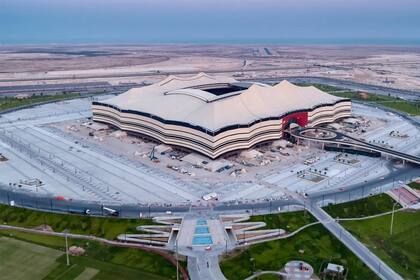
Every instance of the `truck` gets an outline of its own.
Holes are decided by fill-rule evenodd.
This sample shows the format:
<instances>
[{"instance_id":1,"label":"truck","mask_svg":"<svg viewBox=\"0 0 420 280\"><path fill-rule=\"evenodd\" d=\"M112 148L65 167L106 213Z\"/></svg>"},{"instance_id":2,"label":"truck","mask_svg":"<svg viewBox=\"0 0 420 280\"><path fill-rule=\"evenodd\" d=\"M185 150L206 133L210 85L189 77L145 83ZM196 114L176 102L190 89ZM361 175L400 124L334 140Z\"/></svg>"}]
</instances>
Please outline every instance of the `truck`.
<instances>
[{"instance_id":1,"label":"truck","mask_svg":"<svg viewBox=\"0 0 420 280\"><path fill-rule=\"evenodd\" d=\"M205 195L204 194L202 198L206 201L213 200L213 199L216 200L218 199L218 197L217 193L213 192L211 193Z\"/></svg>"},{"instance_id":2,"label":"truck","mask_svg":"<svg viewBox=\"0 0 420 280\"><path fill-rule=\"evenodd\" d=\"M108 207L102 206L102 209L105 214L112 216L119 216L119 211L116 210Z\"/></svg>"},{"instance_id":3,"label":"truck","mask_svg":"<svg viewBox=\"0 0 420 280\"><path fill-rule=\"evenodd\" d=\"M89 215L91 214L91 210L89 209L81 209L71 208L67 211L72 214L83 215Z\"/></svg>"}]
</instances>

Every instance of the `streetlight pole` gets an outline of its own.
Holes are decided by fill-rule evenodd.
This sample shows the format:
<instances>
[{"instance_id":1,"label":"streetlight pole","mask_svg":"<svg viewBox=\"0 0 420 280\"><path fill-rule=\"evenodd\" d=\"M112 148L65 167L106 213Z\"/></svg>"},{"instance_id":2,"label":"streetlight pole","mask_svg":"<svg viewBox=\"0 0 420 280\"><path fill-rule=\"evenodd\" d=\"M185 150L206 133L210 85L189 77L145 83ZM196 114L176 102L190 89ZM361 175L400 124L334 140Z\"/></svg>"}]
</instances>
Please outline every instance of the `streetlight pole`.
<instances>
[{"instance_id":1,"label":"streetlight pole","mask_svg":"<svg viewBox=\"0 0 420 280\"><path fill-rule=\"evenodd\" d=\"M391 219L390 231L390 235L394 234L393 233L393 226L394 220L395 206L397 205L396 201L393 205L393 207Z\"/></svg>"},{"instance_id":2,"label":"streetlight pole","mask_svg":"<svg viewBox=\"0 0 420 280\"><path fill-rule=\"evenodd\" d=\"M179 269L178 254L178 239L176 239L176 279L179 280Z\"/></svg>"},{"instance_id":3,"label":"streetlight pole","mask_svg":"<svg viewBox=\"0 0 420 280\"><path fill-rule=\"evenodd\" d=\"M70 265L69 256L68 244L67 229L65 231L65 238L66 254L66 263L68 267Z\"/></svg>"}]
</instances>

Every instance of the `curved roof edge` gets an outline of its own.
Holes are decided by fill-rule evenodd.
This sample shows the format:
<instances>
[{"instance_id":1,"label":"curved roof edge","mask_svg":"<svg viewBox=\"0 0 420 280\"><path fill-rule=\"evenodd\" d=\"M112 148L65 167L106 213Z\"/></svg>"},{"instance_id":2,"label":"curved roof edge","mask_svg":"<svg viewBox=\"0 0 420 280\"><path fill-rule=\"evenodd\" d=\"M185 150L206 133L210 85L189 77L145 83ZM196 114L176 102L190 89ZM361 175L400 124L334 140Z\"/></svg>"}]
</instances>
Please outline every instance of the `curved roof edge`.
<instances>
[{"instance_id":1,"label":"curved roof edge","mask_svg":"<svg viewBox=\"0 0 420 280\"><path fill-rule=\"evenodd\" d=\"M159 86L163 86L166 84L175 80L176 81L190 81L199 79L204 77L212 80L216 80L216 78L206 74L207 73L201 72L200 72L194 76L188 77L181 77L173 75L170 75L166 78L157 84L159 84Z\"/></svg>"},{"instance_id":2,"label":"curved roof edge","mask_svg":"<svg viewBox=\"0 0 420 280\"><path fill-rule=\"evenodd\" d=\"M188 127L205 133L212 136L215 136L223 132L233 128L241 128L248 127L260 122L271 120L281 119L288 115L299 112L311 111L323 106L333 106L339 103L351 101L351 99L346 98L342 98L334 102L315 105L310 108L304 108L296 110L285 112L277 116L266 117L255 120L248 123L244 123L232 124L221 127L216 130L213 130L200 125L190 123L185 121L165 119L156 115L139 111L126 109L122 109L117 106L97 101L92 102L93 105L99 106L103 106L111 108L123 113L136 114L158 120L159 121L165 124L174 124Z\"/></svg>"}]
</instances>

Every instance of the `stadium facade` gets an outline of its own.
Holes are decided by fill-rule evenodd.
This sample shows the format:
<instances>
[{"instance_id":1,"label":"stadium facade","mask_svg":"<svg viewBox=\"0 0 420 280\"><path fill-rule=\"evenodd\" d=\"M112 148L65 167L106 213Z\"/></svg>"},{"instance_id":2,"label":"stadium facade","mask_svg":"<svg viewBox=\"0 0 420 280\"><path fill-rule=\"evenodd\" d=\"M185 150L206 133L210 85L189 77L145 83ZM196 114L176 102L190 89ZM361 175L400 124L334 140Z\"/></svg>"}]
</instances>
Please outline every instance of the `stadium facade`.
<instances>
[{"instance_id":1,"label":"stadium facade","mask_svg":"<svg viewBox=\"0 0 420 280\"><path fill-rule=\"evenodd\" d=\"M234 151L249 148L257 144L282 138L284 129L288 128L291 123L295 123L303 127L332 122L338 119L351 116L351 101L328 94L312 86L304 87L294 85L285 80L274 86L258 83L249 83L239 82L232 78L210 76L202 73L192 77L180 77L170 76L160 82L140 88L134 88L120 95L106 100L93 102L92 107L94 121L105 123L130 133L143 135L163 143L196 151L212 158Z\"/></svg>"}]
</instances>

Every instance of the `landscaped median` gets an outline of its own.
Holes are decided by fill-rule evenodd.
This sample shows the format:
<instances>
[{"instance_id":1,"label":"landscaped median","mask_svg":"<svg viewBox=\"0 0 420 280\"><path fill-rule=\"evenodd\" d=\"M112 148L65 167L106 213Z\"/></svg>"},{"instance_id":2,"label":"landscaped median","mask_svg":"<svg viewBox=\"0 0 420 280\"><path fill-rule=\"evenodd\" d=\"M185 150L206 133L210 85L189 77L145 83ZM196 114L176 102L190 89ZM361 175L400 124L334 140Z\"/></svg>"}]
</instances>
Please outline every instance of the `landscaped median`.
<instances>
[{"instance_id":1,"label":"landscaped median","mask_svg":"<svg viewBox=\"0 0 420 280\"><path fill-rule=\"evenodd\" d=\"M310 264L314 269L315 274L319 275L320 269L324 268L328 262L339 264L349 269L348 279L377 279L376 275L367 267L350 251L338 240L334 237L320 224L315 224L290 237L249 246L233 252L221 262L221 267L224 274L228 279L243 279L260 270L281 270L287 262L294 260L301 260ZM265 221L268 228L274 228L280 226L290 232L311 223L316 220L310 214L303 211L259 216L252 217L251 221Z\"/></svg>"},{"instance_id":2,"label":"landscaped median","mask_svg":"<svg viewBox=\"0 0 420 280\"><path fill-rule=\"evenodd\" d=\"M406 100L396 97L370 93L353 91L340 88L323 84L313 84L313 86L330 94L340 97L349 98L353 100L375 104L382 106L412 115L420 115L420 101L410 101ZM300 85L305 85L304 83Z\"/></svg>"},{"instance_id":3,"label":"landscaped median","mask_svg":"<svg viewBox=\"0 0 420 280\"><path fill-rule=\"evenodd\" d=\"M73 99L91 96L95 94L86 94L82 95L79 93L61 93L63 94L49 95L36 95L21 99L18 99L14 97L0 97L0 113L5 113L17 109L23 109L28 107L40 105L48 103L60 101Z\"/></svg>"},{"instance_id":4,"label":"landscaped median","mask_svg":"<svg viewBox=\"0 0 420 280\"><path fill-rule=\"evenodd\" d=\"M11 238L30 243L15 249L17 254L10 254L10 250L0 248L0 271L5 271L13 280L14 270L21 265L17 256L31 254L31 252L26 252L25 248L34 244L49 248L62 253L52 261L49 269L41 279L74 279L79 275L84 279L172 279L176 278L175 260L169 252L151 248L145 245L135 244L127 244L113 240L119 233L134 231L136 226L144 224L152 224L152 220L129 220L123 219L57 214L0 205L0 244L10 243L7 238ZM83 255L70 257L70 268L66 264L66 257L62 254L65 249L65 235L63 231L68 230L68 239L69 245L84 249ZM185 264L181 262L181 270L186 276ZM28 270L27 279L35 279ZM16 226L21 228L6 228ZM85 278L91 274L95 276Z\"/></svg>"},{"instance_id":5,"label":"landscaped median","mask_svg":"<svg viewBox=\"0 0 420 280\"><path fill-rule=\"evenodd\" d=\"M393 210L395 202L391 197L386 194L380 194L378 195L372 196L362 199L348 202L340 204L332 205L324 207L324 209L328 214L334 218L358 218L370 216L388 212ZM396 204L394 209L398 209L402 207L400 206L402 205Z\"/></svg>"},{"instance_id":6,"label":"landscaped median","mask_svg":"<svg viewBox=\"0 0 420 280\"><path fill-rule=\"evenodd\" d=\"M62 232L67 229L72 233L91 235L111 240L116 238L120 233L137 233L136 227L143 225L151 225L156 224L150 219L120 219L111 217L107 218L100 217L72 215L61 214L39 211L16 207L12 207L5 205L0 205L0 223L28 228L39 228L45 225L52 230L58 232Z\"/></svg>"}]
</instances>

